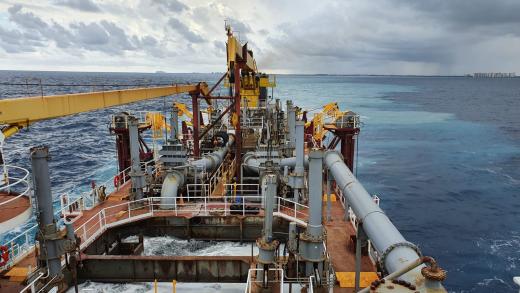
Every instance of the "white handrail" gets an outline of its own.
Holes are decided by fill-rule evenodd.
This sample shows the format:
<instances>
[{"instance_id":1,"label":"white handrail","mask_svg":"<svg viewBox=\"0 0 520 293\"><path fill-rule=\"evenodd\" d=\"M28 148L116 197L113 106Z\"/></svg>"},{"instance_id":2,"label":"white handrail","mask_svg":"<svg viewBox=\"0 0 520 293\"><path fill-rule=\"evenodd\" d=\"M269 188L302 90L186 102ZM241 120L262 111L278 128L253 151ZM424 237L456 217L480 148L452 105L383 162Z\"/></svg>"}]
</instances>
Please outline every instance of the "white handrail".
<instances>
[{"instance_id":1,"label":"white handrail","mask_svg":"<svg viewBox=\"0 0 520 293\"><path fill-rule=\"evenodd\" d=\"M21 259L31 252L34 247L34 235L36 232L38 225L36 224L21 232L5 244L8 248L9 256L9 260L3 267L8 267L15 263L20 259ZM73 206L77 204L81 209L85 208L83 203L92 195L92 191L91 191L81 193L79 197L68 203L54 214L59 216L68 214L71 207L75 210ZM21 196L28 194L30 190L30 186L27 179L29 175L29 172L23 168L15 166L8 166L26 172L24 176L16 182L10 184L11 187L21 182L26 182L27 186L26 190L15 198L9 200L0 204L1 205L12 201ZM126 173L129 173L130 167L116 174L116 176L123 177L123 184L126 183ZM112 177L101 184L107 187L112 186L111 181L115 177ZM145 168L154 161L152 160L141 163ZM97 204L94 199L90 208L94 208ZM1 186L0 191L8 187L6 186ZM107 192L109 197L111 193Z\"/></svg>"},{"instance_id":2,"label":"white handrail","mask_svg":"<svg viewBox=\"0 0 520 293\"><path fill-rule=\"evenodd\" d=\"M30 283L19 292L22 293L23 293L30 289L29 293L30 292L35 292L35 290L34 286L36 282L42 278L45 274L41 272L40 272L38 276Z\"/></svg>"},{"instance_id":3,"label":"white handrail","mask_svg":"<svg viewBox=\"0 0 520 293\"><path fill-rule=\"evenodd\" d=\"M228 202L229 197L224 197L222 202L212 201L208 201L208 197L191 197L196 202L168 204L161 203L162 197L151 197L130 202L125 202L101 209L98 213L94 215L74 231L82 238L82 243L81 248L88 246L96 238L109 228L153 216L157 212L171 212L177 215L180 213L195 213L205 215L209 215L210 211L218 210L222 211L224 215L228 215L232 212L241 212L244 216L246 212L244 206L261 208L261 196L242 196L241 209L232 209ZM307 218L306 214L300 213L306 217L297 217L301 214L297 214L295 218L301 221ZM306 205L297 204L303 209L308 209ZM107 219L112 219L115 217L115 221L107 222ZM141 213L135 212L133 216L132 211L141 211ZM288 216L293 216L290 210ZM121 216L127 213L128 217ZM292 203L288 199L287 203ZM165 204L168 208L164 209ZM122 205L126 208L121 209ZM121 214L118 219L119 212Z\"/></svg>"},{"instance_id":4,"label":"white handrail","mask_svg":"<svg viewBox=\"0 0 520 293\"><path fill-rule=\"evenodd\" d=\"M14 169L21 170L23 175L17 177L13 176L13 177L8 176L8 184L0 186L0 191L7 191L8 194L13 186L14 187L25 185L24 190L16 196L4 202L0 203L0 206L5 205L9 203L14 201L23 196L28 196L30 191L30 185L28 179L29 175L29 171L26 169L21 167L10 165L4 165L8 169ZM10 179L16 180L13 182L9 182ZM9 170L9 174L13 174L13 172Z\"/></svg>"},{"instance_id":5,"label":"white handrail","mask_svg":"<svg viewBox=\"0 0 520 293\"><path fill-rule=\"evenodd\" d=\"M252 268L248 270L248 275L246 284L245 293L251 293L252 291L252 284L256 282L260 282L262 281L258 281L252 280L252 272L255 271L264 271L264 269ZM280 282L280 291L277 292L283 293L284 291L284 270L281 268L269 268L269 271L279 271L280 273L280 280L278 281L270 281L276 283Z\"/></svg>"},{"instance_id":6,"label":"white handrail","mask_svg":"<svg viewBox=\"0 0 520 293\"><path fill-rule=\"evenodd\" d=\"M240 196L241 202L237 208L233 208L230 203L233 198L232 196L225 196L219 201L209 201L207 196L192 197L193 202L165 204L161 202L162 197L151 197L133 201L126 201L101 209L95 214L74 230L81 239L81 250L92 243L95 239L109 228L147 218L152 217L157 213L161 213L170 212L176 215L185 214L209 216L213 211L221 211L223 216L240 213L244 216L251 211L245 209L246 206L262 209L262 196L258 195L253 196ZM7 243L9 248L10 258L8 265L12 265L27 255L34 247L34 243L30 235L36 233L38 226L36 224ZM294 202L290 200L279 197L274 200L277 204L276 209L278 213L300 223L306 222L307 216L308 206ZM21 245L17 242L24 237ZM166 204L167 209L163 209Z\"/></svg>"}]
</instances>

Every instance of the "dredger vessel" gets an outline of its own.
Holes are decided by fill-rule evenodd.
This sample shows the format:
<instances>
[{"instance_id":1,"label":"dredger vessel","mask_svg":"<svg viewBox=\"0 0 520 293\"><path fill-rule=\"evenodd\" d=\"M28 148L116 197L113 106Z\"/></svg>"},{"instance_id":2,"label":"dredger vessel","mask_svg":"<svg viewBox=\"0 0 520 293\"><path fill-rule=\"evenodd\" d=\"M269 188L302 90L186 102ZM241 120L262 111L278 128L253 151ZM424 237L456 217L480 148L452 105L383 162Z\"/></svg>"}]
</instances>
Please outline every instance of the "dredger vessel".
<instances>
[{"instance_id":1,"label":"dredger vessel","mask_svg":"<svg viewBox=\"0 0 520 293\"><path fill-rule=\"evenodd\" d=\"M442 285L446 275L432 257L424 256L416 245L406 240L379 206L380 198L370 194L354 176L356 143L360 130L360 119L358 113L340 110L336 103L329 103L312 115L289 100L282 102L272 95L277 79L258 71L252 51L235 37L230 26L226 26L227 70L211 88L205 83L190 84L61 95L6 99L0 100L0 124L2 128L2 142L21 129L39 121L154 98L182 94L191 97L191 105L173 103L169 112L123 112L110 118L110 132L115 136L119 173L102 184L93 183L89 191L77 197L60 196L61 206L57 211L53 207L48 161L52 150L41 145L30 148L31 172L9 165L3 160L3 178L0 187L0 217L2 232L15 228L28 219L33 208L38 223L1 246L0 292L40 292L73 290L84 281L117 283L142 282L172 282L172 293L177 283L242 283L245 292L446 292ZM228 256L143 255L144 237L160 235L188 239L249 243L258 250L250 255ZM143 135L164 136L163 142L154 149L148 147ZM213 95L216 88L225 88L226 95ZM128 236L139 236L127 242Z\"/></svg>"}]
</instances>

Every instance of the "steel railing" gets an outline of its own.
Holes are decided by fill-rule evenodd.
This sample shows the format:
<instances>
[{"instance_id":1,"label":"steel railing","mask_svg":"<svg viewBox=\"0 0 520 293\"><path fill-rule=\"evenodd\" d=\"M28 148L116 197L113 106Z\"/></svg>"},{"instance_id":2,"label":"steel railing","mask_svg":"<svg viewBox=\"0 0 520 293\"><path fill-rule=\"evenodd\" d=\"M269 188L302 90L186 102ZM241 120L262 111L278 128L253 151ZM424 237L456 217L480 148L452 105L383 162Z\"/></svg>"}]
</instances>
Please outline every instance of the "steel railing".
<instances>
[{"instance_id":1,"label":"steel railing","mask_svg":"<svg viewBox=\"0 0 520 293\"><path fill-rule=\"evenodd\" d=\"M218 213L224 216L232 214L240 214L244 216L251 214L251 208L262 208L261 196L242 196L240 202L233 203L232 197L225 197L220 201L213 201L206 197L200 197L192 198L194 202L177 203L167 204L161 203L161 197L152 197L139 200L126 202L103 208L84 223L74 230L81 239L81 248L83 249L92 243L95 239L109 228L151 217L158 215L173 215L177 216L182 215L188 215L209 216ZM308 213L300 211L294 212L291 207L297 207L308 212L308 206L295 203L288 200L277 198L276 202L280 205L285 203L288 206L276 207L277 215L283 215L299 222L306 221Z\"/></svg>"},{"instance_id":2,"label":"steel railing","mask_svg":"<svg viewBox=\"0 0 520 293\"><path fill-rule=\"evenodd\" d=\"M8 248L9 259L4 266L0 269L9 267L32 252L34 248L35 236L38 230L38 225L34 223L34 225L23 231L3 245ZM67 194L61 195L60 201L61 203L61 208L55 214L59 219L62 216L70 216L68 215L79 216L85 210L94 208L99 203L97 200L97 196L93 190L81 193L78 197L70 201ZM116 174L115 176L102 183L98 186L106 186L106 191L107 196L119 189L112 184L112 182L114 177L118 175L121 179L119 188L128 182L127 177L130 170L130 167ZM26 174L9 185L12 187L23 183L27 185L24 192L19 195L28 195L30 191L30 185L28 182L29 171L20 167L13 166L11 167L26 171ZM151 160L146 162L141 162L145 170L153 161ZM2 186L0 190L8 186Z\"/></svg>"},{"instance_id":3,"label":"steel railing","mask_svg":"<svg viewBox=\"0 0 520 293\"><path fill-rule=\"evenodd\" d=\"M217 201L213 200L206 196L191 197L189 202L168 204L161 203L161 197L152 197L134 201L125 202L107 207L102 209L78 227L75 231L82 241L82 248L86 247L96 238L111 227L152 217L158 213L163 214L168 213L172 215L196 215L207 216L214 213L219 213L225 216L232 214L250 215L256 213L256 209L261 210L263 203L258 184L225 184L226 188L232 191ZM9 249L10 258L7 264L9 266L31 253L34 248L34 240L39 226L34 225L9 241L6 245ZM308 206L294 202L285 198L275 197L275 215L284 217L302 224L306 222L308 215ZM77 202L79 207L85 207L81 201L84 196L85 195L67 204L57 213L70 213L70 207Z\"/></svg>"},{"instance_id":4,"label":"steel railing","mask_svg":"<svg viewBox=\"0 0 520 293\"><path fill-rule=\"evenodd\" d=\"M30 254L34 248L34 242L35 236L38 230L38 226L34 225L7 242L4 246L6 246L8 250L9 258L4 267L0 267L0 269L7 268L11 266L19 260Z\"/></svg>"},{"instance_id":5,"label":"steel railing","mask_svg":"<svg viewBox=\"0 0 520 293\"><path fill-rule=\"evenodd\" d=\"M8 193L15 192L19 194L10 199L0 203L0 209L4 205L6 205L14 201L23 196L28 196L30 200L30 196L29 171L26 169L21 167L10 165L5 165L5 170L6 168L8 174L20 173L14 176L8 175L7 178L7 184L0 186L0 193Z\"/></svg>"},{"instance_id":6,"label":"steel railing","mask_svg":"<svg viewBox=\"0 0 520 293\"><path fill-rule=\"evenodd\" d=\"M256 273L254 277L253 272L264 271L264 269L260 269L254 268L248 270L247 283L246 281L245 293L249 293L254 292L253 289L253 284L257 283L261 283L260 287L262 287L264 282L265 281L259 281L252 278L256 277ZM272 280L267 282L272 283L278 283L279 285L280 290L276 292L284 293L284 270L281 268L270 268L269 271L273 271L278 272L277 280Z\"/></svg>"}]
</instances>

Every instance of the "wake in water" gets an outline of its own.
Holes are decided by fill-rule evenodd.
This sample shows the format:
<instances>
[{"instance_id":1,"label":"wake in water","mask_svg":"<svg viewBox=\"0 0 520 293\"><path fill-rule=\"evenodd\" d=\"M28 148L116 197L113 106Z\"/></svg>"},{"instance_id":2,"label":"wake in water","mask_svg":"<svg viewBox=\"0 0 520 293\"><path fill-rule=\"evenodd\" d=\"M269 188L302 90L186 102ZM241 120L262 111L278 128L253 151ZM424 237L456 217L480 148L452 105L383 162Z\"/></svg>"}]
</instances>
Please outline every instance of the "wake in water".
<instances>
[{"instance_id":1,"label":"wake in water","mask_svg":"<svg viewBox=\"0 0 520 293\"><path fill-rule=\"evenodd\" d=\"M251 243L243 243L227 241L204 241L191 239L187 240L180 239L172 236L158 236L156 237L144 237L144 250L143 255L158 256L192 256L196 255L201 256L220 256L224 255L233 256L238 256L251 255ZM138 236L131 236L124 239L123 242L138 242ZM257 254L258 251L255 244L253 250L253 254Z\"/></svg>"},{"instance_id":2,"label":"wake in water","mask_svg":"<svg viewBox=\"0 0 520 293\"><path fill-rule=\"evenodd\" d=\"M234 255L238 256L251 255L251 243L247 243L241 244L237 242L223 241L221 242L217 241L185 240L170 236L159 236L155 237L144 237L144 250L142 255L159 256L192 256L196 255L201 256ZM79 292L90 292L97 293L112 292L116 293L121 292L136 292L143 293L155 291L153 282L126 283L119 284L113 283L104 283L87 281L79 285ZM176 286L178 292L243 292L246 284L238 283L178 283ZM157 292L172 292L173 283L167 282L159 282L157 285ZM138 236L130 236L122 240L124 242L138 242ZM255 244L253 254L257 255L258 251ZM74 288L70 288L67 292L74 292Z\"/></svg>"},{"instance_id":3,"label":"wake in water","mask_svg":"<svg viewBox=\"0 0 520 293\"><path fill-rule=\"evenodd\" d=\"M152 282L146 283L126 283L122 284L112 283L103 283L86 281L78 286L79 292L86 293L103 293L107 292L122 293L124 292L151 293L155 292L154 285ZM226 283L222 284L212 283L177 283L176 286L177 292L189 293L210 292L218 293L223 292L243 292L246 284L238 283ZM173 284L169 282L157 282L157 292L166 292L170 293L173 292ZM66 292L71 293L75 292L73 287Z\"/></svg>"}]
</instances>

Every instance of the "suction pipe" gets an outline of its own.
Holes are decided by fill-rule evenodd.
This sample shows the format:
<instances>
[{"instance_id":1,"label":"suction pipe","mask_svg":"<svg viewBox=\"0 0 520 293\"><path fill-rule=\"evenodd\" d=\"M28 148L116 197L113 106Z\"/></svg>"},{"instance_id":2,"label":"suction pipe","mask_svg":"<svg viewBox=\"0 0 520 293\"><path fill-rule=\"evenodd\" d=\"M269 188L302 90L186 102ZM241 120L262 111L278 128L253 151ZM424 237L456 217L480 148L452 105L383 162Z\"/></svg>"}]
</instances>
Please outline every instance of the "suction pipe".
<instances>
[{"instance_id":1,"label":"suction pipe","mask_svg":"<svg viewBox=\"0 0 520 293\"><path fill-rule=\"evenodd\" d=\"M172 209L176 208L176 201L178 190L185 182L185 173L179 170L169 170L163 182L161 192L161 209ZM220 165L234 143L234 136L230 135L228 142L225 147L223 147L209 154L198 160L191 162L190 165L198 169L203 169L210 172L212 171Z\"/></svg>"},{"instance_id":2,"label":"suction pipe","mask_svg":"<svg viewBox=\"0 0 520 293\"><path fill-rule=\"evenodd\" d=\"M420 258L419 252L416 246L405 240L405 239L378 205L374 202L371 196L356 178L345 164L342 157L335 151L328 151L325 156L325 163L335 180L338 187L342 192L355 214L362 224L362 227L369 238L372 244L382 259L382 264L389 274L399 270ZM419 268L412 271L402 278L414 283L416 274L421 272Z\"/></svg>"}]
</instances>

